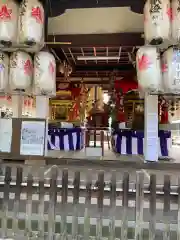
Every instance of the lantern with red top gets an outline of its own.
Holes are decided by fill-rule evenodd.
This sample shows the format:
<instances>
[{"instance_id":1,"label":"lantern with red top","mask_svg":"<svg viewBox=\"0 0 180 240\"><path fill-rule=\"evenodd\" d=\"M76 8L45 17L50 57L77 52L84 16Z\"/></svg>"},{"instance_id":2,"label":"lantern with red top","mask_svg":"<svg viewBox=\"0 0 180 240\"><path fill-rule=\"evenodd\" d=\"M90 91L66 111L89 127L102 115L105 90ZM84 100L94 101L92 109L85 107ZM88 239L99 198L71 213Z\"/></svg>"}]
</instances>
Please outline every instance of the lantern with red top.
<instances>
[{"instance_id":1,"label":"lantern with red top","mask_svg":"<svg viewBox=\"0 0 180 240\"><path fill-rule=\"evenodd\" d=\"M36 0L23 0L20 5L20 13L18 26L19 28L19 43L26 44L32 46L36 45L40 46L44 44L44 10L43 6L40 1Z\"/></svg>"},{"instance_id":2,"label":"lantern with red top","mask_svg":"<svg viewBox=\"0 0 180 240\"><path fill-rule=\"evenodd\" d=\"M156 47L150 46L142 46L144 47L140 47L138 51L137 50L136 61L137 76L138 82L138 86L141 92L157 93L162 92L162 76L161 71L160 56L158 51Z\"/></svg>"},{"instance_id":3,"label":"lantern with red top","mask_svg":"<svg viewBox=\"0 0 180 240\"><path fill-rule=\"evenodd\" d=\"M36 95L56 96L56 64L54 56L50 53L46 51L42 51L34 55L34 74L33 89L33 93Z\"/></svg>"},{"instance_id":4,"label":"lantern with red top","mask_svg":"<svg viewBox=\"0 0 180 240\"><path fill-rule=\"evenodd\" d=\"M15 0L7 0L9 1L0 0L0 43L5 46L8 47L17 42L18 24L19 5L18 4Z\"/></svg>"},{"instance_id":5,"label":"lantern with red top","mask_svg":"<svg viewBox=\"0 0 180 240\"><path fill-rule=\"evenodd\" d=\"M33 65L31 56L27 53L22 51L17 51L13 53L12 53L10 57L10 65L9 82L9 86L12 93L27 93L32 90L31 89L33 72Z\"/></svg>"},{"instance_id":6,"label":"lantern with red top","mask_svg":"<svg viewBox=\"0 0 180 240\"><path fill-rule=\"evenodd\" d=\"M146 2L144 8L144 29L145 41L147 44L156 45L162 44L165 40L169 40L170 36L170 24L172 17L172 12L169 0L146 0Z\"/></svg>"}]
</instances>

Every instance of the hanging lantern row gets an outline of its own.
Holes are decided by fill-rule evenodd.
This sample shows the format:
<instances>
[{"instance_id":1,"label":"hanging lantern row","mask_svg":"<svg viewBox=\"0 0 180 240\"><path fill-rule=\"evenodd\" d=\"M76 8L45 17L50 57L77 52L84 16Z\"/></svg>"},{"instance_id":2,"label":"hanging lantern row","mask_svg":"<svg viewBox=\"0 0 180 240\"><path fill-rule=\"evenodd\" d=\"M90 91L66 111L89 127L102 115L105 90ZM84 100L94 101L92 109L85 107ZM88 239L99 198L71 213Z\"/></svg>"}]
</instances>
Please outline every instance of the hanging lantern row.
<instances>
[{"instance_id":1,"label":"hanging lantern row","mask_svg":"<svg viewBox=\"0 0 180 240\"><path fill-rule=\"evenodd\" d=\"M176 94L180 94L180 49L175 47L171 47L164 51L160 57L160 53L156 47L152 46L143 46L137 51L136 60L137 75L138 81L139 89L144 92L155 93Z\"/></svg>"},{"instance_id":2,"label":"hanging lantern row","mask_svg":"<svg viewBox=\"0 0 180 240\"><path fill-rule=\"evenodd\" d=\"M7 0L9 1L0 0L0 43L8 47L15 44L25 44L30 46L39 45L43 45L44 41L44 10L42 4L37 0L24 0L19 4L14 0Z\"/></svg>"},{"instance_id":3,"label":"hanging lantern row","mask_svg":"<svg viewBox=\"0 0 180 240\"><path fill-rule=\"evenodd\" d=\"M146 44L157 45L161 44L167 40L173 42L171 43L176 44L180 42L180 28L179 30L180 22L180 1L178 0L147 0L144 7L144 32L145 42Z\"/></svg>"},{"instance_id":4,"label":"hanging lantern row","mask_svg":"<svg viewBox=\"0 0 180 240\"><path fill-rule=\"evenodd\" d=\"M34 57L34 62L32 59L31 55L25 52L21 51L18 51L11 53L10 57L5 52L0 52L0 91L3 93L10 93L10 94L27 92L36 95L43 95L54 96L56 93L56 64L54 56L48 52L43 51L36 53Z\"/></svg>"}]
</instances>

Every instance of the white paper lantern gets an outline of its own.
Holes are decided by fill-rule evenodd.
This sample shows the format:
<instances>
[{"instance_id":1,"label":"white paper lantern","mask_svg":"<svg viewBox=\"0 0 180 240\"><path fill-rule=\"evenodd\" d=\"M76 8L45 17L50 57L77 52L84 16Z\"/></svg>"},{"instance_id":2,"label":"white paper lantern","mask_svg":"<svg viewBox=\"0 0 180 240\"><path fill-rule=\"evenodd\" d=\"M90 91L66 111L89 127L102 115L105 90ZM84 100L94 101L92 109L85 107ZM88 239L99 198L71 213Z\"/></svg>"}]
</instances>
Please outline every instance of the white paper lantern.
<instances>
[{"instance_id":1,"label":"white paper lantern","mask_svg":"<svg viewBox=\"0 0 180 240\"><path fill-rule=\"evenodd\" d=\"M161 70L160 57L156 47L150 46L142 46L137 52L136 59L137 77L140 90L144 92L146 91L149 92L158 92L162 90L162 77Z\"/></svg>"},{"instance_id":2,"label":"white paper lantern","mask_svg":"<svg viewBox=\"0 0 180 240\"><path fill-rule=\"evenodd\" d=\"M171 7L172 5L172 17L171 28L172 38L175 42L179 42L180 40L180 1L178 0L172 0Z\"/></svg>"},{"instance_id":3,"label":"white paper lantern","mask_svg":"<svg viewBox=\"0 0 180 240\"><path fill-rule=\"evenodd\" d=\"M12 53L10 57L10 72L9 79L10 89L13 90L22 91L20 90L26 91L32 84L33 66L32 59L30 55L28 53L20 51L19 51Z\"/></svg>"},{"instance_id":4,"label":"white paper lantern","mask_svg":"<svg viewBox=\"0 0 180 240\"><path fill-rule=\"evenodd\" d=\"M170 23L172 16L172 12L169 0L147 0L144 7L144 32L146 44L147 43L154 45L160 44L165 40L169 39L170 37Z\"/></svg>"},{"instance_id":5,"label":"white paper lantern","mask_svg":"<svg viewBox=\"0 0 180 240\"><path fill-rule=\"evenodd\" d=\"M34 90L35 94L40 95L55 95L56 93L56 64L54 56L50 53L45 51L40 51L42 52L37 53L34 58Z\"/></svg>"},{"instance_id":6,"label":"white paper lantern","mask_svg":"<svg viewBox=\"0 0 180 240\"><path fill-rule=\"evenodd\" d=\"M3 52L0 52L0 92L7 92L9 76L8 77L9 69L9 59L8 55Z\"/></svg>"},{"instance_id":7,"label":"white paper lantern","mask_svg":"<svg viewBox=\"0 0 180 240\"><path fill-rule=\"evenodd\" d=\"M41 44L44 40L44 10L42 4L37 0L23 0L21 4L20 3L20 8L19 27L19 42L21 43L25 43L29 45Z\"/></svg>"},{"instance_id":8,"label":"white paper lantern","mask_svg":"<svg viewBox=\"0 0 180 240\"><path fill-rule=\"evenodd\" d=\"M10 45L14 42L17 42L18 22L19 5L13 0L7 0L9 1L0 0L0 41L2 44L6 44Z\"/></svg>"},{"instance_id":9,"label":"white paper lantern","mask_svg":"<svg viewBox=\"0 0 180 240\"><path fill-rule=\"evenodd\" d=\"M174 47L170 47L163 53L162 58L162 63L163 81L163 86L165 90L166 93L179 94L180 94L180 49Z\"/></svg>"}]
</instances>

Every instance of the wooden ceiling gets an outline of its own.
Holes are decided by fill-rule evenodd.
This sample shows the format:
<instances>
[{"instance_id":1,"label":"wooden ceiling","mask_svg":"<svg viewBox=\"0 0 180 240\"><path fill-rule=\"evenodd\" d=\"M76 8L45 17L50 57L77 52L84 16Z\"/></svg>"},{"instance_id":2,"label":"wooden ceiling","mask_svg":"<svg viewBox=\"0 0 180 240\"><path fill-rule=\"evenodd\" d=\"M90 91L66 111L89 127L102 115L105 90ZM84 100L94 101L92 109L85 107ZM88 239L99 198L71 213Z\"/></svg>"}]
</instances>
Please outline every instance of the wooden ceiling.
<instances>
[{"instance_id":1,"label":"wooden ceiling","mask_svg":"<svg viewBox=\"0 0 180 240\"><path fill-rule=\"evenodd\" d=\"M73 70L71 77L82 80L81 79L87 78L91 79L100 78L109 78L112 74L112 72L116 72L117 77L121 77L133 75L135 71L134 67L132 63L132 57L135 53L139 46L143 45L144 41L140 33L120 33L118 34L85 34L84 36L80 35L58 35L54 36L50 35L48 37L48 46L55 57L57 61L57 67L63 59L72 66ZM119 59L114 59L82 60L78 60L78 57L119 57ZM57 68L57 79L62 80L63 76L58 71L58 66Z\"/></svg>"},{"instance_id":2,"label":"wooden ceiling","mask_svg":"<svg viewBox=\"0 0 180 240\"><path fill-rule=\"evenodd\" d=\"M110 78L115 71L117 77L132 76L136 73L132 63L132 59L138 47L143 45L144 41L142 33L112 33L110 34L81 34L59 35L47 35L46 40L47 46L54 55L58 65L64 60L72 66L73 71L71 75L72 80L76 82L81 81L85 79L91 83L97 83L108 84ZM48 6L49 12L49 17L59 15L63 13L65 9L80 8L117 7L130 6L132 11L141 12L144 4L144 0L90 0L86 1L82 0L49 0ZM119 57L119 59L107 59L89 60L78 60L78 57ZM61 82L64 78L57 68L57 80Z\"/></svg>"}]
</instances>

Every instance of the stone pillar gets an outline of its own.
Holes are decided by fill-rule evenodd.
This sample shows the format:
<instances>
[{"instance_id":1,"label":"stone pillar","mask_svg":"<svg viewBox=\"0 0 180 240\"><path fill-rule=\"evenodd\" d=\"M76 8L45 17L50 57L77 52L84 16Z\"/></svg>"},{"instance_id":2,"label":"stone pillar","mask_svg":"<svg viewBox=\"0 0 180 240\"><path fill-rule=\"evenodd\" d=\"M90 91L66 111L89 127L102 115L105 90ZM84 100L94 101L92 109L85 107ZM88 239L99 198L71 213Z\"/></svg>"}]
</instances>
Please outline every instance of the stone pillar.
<instances>
[{"instance_id":1,"label":"stone pillar","mask_svg":"<svg viewBox=\"0 0 180 240\"><path fill-rule=\"evenodd\" d=\"M145 161L150 161L154 162L158 161L159 149L158 127L158 96L145 94L145 108L144 115L145 113L144 119L145 123L144 136L144 155Z\"/></svg>"}]
</instances>

